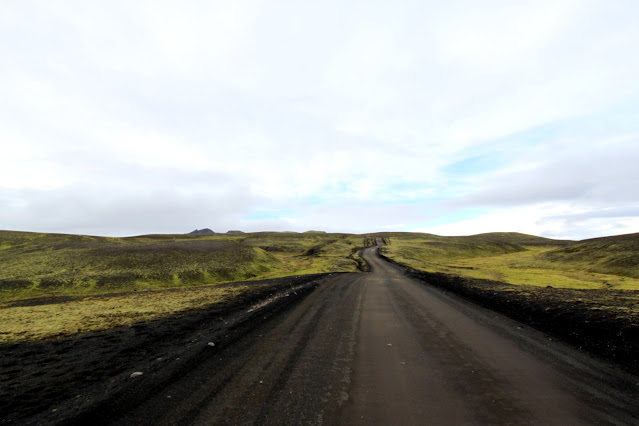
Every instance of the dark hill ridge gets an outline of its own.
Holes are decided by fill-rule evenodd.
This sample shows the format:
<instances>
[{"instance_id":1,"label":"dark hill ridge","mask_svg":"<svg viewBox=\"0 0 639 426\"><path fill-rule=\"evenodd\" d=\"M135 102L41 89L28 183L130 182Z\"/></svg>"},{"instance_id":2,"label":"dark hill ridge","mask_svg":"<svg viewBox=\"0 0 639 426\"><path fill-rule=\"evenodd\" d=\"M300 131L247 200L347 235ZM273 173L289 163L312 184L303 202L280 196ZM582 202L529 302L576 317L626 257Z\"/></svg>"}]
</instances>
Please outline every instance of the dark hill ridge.
<instances>
[{"instance_id":1,"label":"dark hill ridge","mask_svg":"<svg viewBox=\"0 0 639 426\"><path fill-rule=\"evenodd\" d=\"M626 234L611 236L600 237L582 240L581 242L583 243L598 242L610 244L618 243L625 244L634 244L636 249L639 250L639 233L632 233L630 234Z\"/></svg>"},{"instance_id":2,"label":"dark hill ridge","mask_svg":"<svg viewBox=\"0 0 639 426\"><path fill-rule=\"evenodd\" d=\"M412 232L381 232L377 233L367 234L372 237L393 237L405 239L422 239L426 237L434 241L449 242L480 242L506 244L512 244L524 246L534 246L545 245L556 246L573 244L575 241L567 240L558 240L526 234L514 232L500 232L484 233L466 236L442 236L428 233Z\"/></svg>"},{"instance_id":3,"label":"dark hill ridge","mask_svg":"<svg viewBox=\"0 0 639 426\"><path fill-rule=\"evenodd\" d=\"M568 240L558 240L526 234L514 232L495 232L491 233L485 233L462 237L457 237L463 239L475 241L479 240L488 242L510 244L516 244L524 246L538 246L549 245L553 246L573 244L575 242Z\"/></svg>"},{"instance_id":4,"label":"dark hill ridge","mask_svg":"<svg viewBox=\"0 0 639 426\"><path fill-rule=\"evenodd\" d=\"M382 233L368 234L373 237L392 238L400 238L405 240L416 239L422 240L426 237L431 243L454 244L469 244L473 245L482 244L492 244L516 246L560 246L573 244L576 242L569 240L558 240L515 232L501 232L485 233L466 236L442 236L428 233L406 232L380 232Z\"/></svg>"},{"instance_id":5,"label":"dark hill ridge","mask_svg":"<svg viewBox=\"0 0 639 426\"><path fill-rule=\"evenodd\" d=\"M193 231L188 234L215 234L215 232L208 228L205 228L201 229L196 229Z\"/></svg>"},{"instance_id":6,"label":"dark hill ridge","mask_svg":"<svg viewBox=\"0 0 639 426\"><path fill-rule=\"evenodd\" d=\"M434 259L434 257L461 258L493 256L526 251L535 246L553 248L575 243L571 241L556 240L519 233L511 232L502 232L488 233L466 236L442 236L425 233L389 232L385 233L369 234L370 237L382 238L386 244L392 244L392 240L398 240L404 247L399 249L399 253L406 258Z\"/></svg>"},{"instance_id":7,"label":"dark hill ridge","mask_svg":"<svg viewBox=\"0 0 639 426\"><path fill-rule=\"evenodd\" d=\"M208 228L204 228L202 229L196 229L193 231L188 234L215 234L217 233ZM245 232L238 230L230 230L225 233L227 234L242 234Z\"/></svg>"}]
</instances>

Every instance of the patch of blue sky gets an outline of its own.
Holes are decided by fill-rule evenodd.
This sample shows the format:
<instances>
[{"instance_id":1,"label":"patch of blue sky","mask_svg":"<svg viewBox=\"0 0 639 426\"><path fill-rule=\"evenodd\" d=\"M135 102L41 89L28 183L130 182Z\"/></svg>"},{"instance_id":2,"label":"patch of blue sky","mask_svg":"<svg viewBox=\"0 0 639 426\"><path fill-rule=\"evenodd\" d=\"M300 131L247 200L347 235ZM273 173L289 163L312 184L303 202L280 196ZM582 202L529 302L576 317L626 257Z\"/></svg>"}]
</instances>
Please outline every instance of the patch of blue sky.
<instances>
[{"instance_id":1,"label":"patch of blue sky","mask_svg":"<svg viewBox=\"0 0 639 426\"><path fill-rule=\"evenodd\" d=\"M467 184L469 178L493 172L507 166L521 157L522 152L534 147L562 137L562 133L566 131L567 123L557 122L534 127L526 130L495 139L478 142L469 150L467 155L443 167L440 171L440 175L444 177L448 186L453 187L462 187Z\"/></svg>"},{"instance_id":2,"label":"patch of blue sky","mask_svg":"<svg viewBox=\"0 0 639 426\"><path fill-rule=\"evenodd\" d=\"M331 188L331 190L327 192L323 193L308 195L303 198L303 202L306 206L311 207L316 207L321 206L332 205L337 204L340 200L344 193L337 189Z\"/></svg>"},{"instance_id":3,"label":"patch of blue sky","mask_svg":"<svg viewBox=\"0 0 639 426\"><path fill-rule=\"evenodd\" d=\"M530 147L546 143L568 137L572 138L586 135L590 138L597 136L616 135L623 133L635 132L639 131L639 101L632 101L600 113L579 116L537 126L491 141L483 143L486 147L506 146L515 143Z\"/></svg>"},{"instance_id":4,"label":"patch of blue sky","mask_svg":"<svg viewBox=\"0 0 639 426\"><path fill-rule=\"evenodd\" d=\"M294 216L294 212L290 210L259 209L251 213L243 216L242 215L241 219L248 221L278 220L284 217L289 217Z\"/></svg>"},{"instance_id":5,"label":"patch of blue sky","mask_svg":"<svg viewBox=\"0 0 639 426\"><path fill-rule=\"evenodd\" d=\"M457 177L464 177L489 172L499 168L506 164L507 160L503 154L499 152L493 152L489 153L468 157L445 166L442 171L445 176L454 178Z\"/></svg>"},{"instance_id":6,"label":"patch of blue sky","mask_svg":"<svg viewBox=\"0 0 639 426\"><path fill-rule=\"evenodd\" d=\"M423 221L411 223L410 227L415 230L417 229L424 230L433 227L451 224L473 219L487 214L493 211L491 208L468 208L466 209L462 209L451 211L444 211L432 214L430 218Z\"/></svg>"},{"instance_id":7,"label":"patch of blue sky","mask_svg":"<svg viewBox=\"0 0 639 426\"><path fill-rule=\"evenodd\" d=\"M442 168L441 172L446 178L449 185L463 185L465 178L497 170L520 158L523 152L532 148L561 141L565 139L605 142L607 139L639 132L639 101L633 101L600 113L578 116L536 126L496 139L483 141L475 145L469 155Z\"/></svg>"},{"instance_id":8,"label":"patch of blue sky","mask_svg":"<svg viewBox=\"0 0 639 426\"><path fill-rule=\"evenodd\" d=\"M394 183L386 186L380 196L382 198L378 200L379 204L392 205L400 203L403 204L414 204L435 202L447 198L437 193L437 191L432 184L424 183Z\"/></svg>"}]
</instances>

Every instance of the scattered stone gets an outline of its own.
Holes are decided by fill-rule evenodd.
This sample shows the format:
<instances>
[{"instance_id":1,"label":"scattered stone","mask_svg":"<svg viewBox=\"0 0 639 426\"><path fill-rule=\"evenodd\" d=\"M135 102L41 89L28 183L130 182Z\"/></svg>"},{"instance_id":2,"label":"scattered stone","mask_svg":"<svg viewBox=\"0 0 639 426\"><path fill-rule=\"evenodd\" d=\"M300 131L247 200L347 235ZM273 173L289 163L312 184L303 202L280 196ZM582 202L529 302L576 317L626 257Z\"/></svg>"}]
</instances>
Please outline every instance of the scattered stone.
<instances>
[{"instance_id":1,"label":"scattered stone","mask_svg":"<svg viewBox=\"0 0 639 426\"><path fill-rule=\"evenodd\" d=\"M215 343L213 342L208 342L208 346L213 347L215 347Z\"/></svg>"},{"instance_id":2,"label":"scattered stone","mask_svg":"<svg viewBox=\"0 0 639 426\"><path fill-rule=\"evenodd\" d=\"M133 378L141 376L145 373L142 372L135 372L130 375L130 378Z\"/></svg>"},{"instance_id":3,"label":"scattered stone","mask_svg":"<svg viewBox=\"0 0 639 426\"><path fill-rule=\"evenodd\" d=\"M387 346L392 346L392 344L390 343L388 343Z\"/></svg>"}]
</instances>

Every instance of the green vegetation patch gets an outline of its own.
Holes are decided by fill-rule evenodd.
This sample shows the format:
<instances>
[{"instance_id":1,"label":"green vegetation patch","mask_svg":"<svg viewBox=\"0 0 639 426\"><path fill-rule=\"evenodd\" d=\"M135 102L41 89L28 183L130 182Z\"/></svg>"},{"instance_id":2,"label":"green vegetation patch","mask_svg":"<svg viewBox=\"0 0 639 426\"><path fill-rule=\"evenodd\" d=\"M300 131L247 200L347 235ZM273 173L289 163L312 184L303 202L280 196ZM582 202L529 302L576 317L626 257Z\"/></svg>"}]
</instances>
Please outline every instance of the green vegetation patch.
<instances>
[{"instance_id":1,"label":"green vegetation patch","mask_svg":"<svg viewBox=\"0 0 639 426\"><path fill-rule=\"evenodd\" d=\"M513 284L543 287L549 286L562 288L639 290L636 257L636 243L639 239L638 235L617 237L579 242L561 241L514 233L493 233L464 237L444 237L426 234L384 234L388 245L382 248L382 253L400 263L419 270L500 281Z\"/></svg>"},{"instance_id":2,"label":"green vegetation patch","mask_svg":"<svg viewBox=\"0 0 639 426\"><path fill-rule=\"evenodd\" d=\"M77 333L109 329L121 326L129 326L135 323L171 315L189 310L206 307L238 296L249 291L255 291L256 287L240 286L210 286L185 289L178 291L165 290L144 292L132 292L109 295L90 296L58 303L46 303L33 305L9 304L0 305L0 314L3 318L0 322L0 344L21 340L38 340L53 337L69 336Z\"/></svg>"},{"instance_id":3,"label":"green vegetation patch","mask_svg":"<svg viewBox=\"0 0 639 426\"><path fill-rule=\"evenodd\" d=\"M52 296L70 296L174 287L182 287L311 273L356 271L360 263L352 255L362 244L362 237L346 234L261 232L257 233L218 234L151 235L122 238L113 238L73 235L0 231L0 301Z\"/></svg>"},{"instance_id":4,"label":"green vegetation patch","mask_svg":"<svg viewBox=\"0 0 639 426\"><path fill-rule=\"evenodd\" d=\"M629 234L617 236L592 239L582 241L544 253L541 259L550 263L569 265L589 271L597 273L618 275L635 278L639 278L639 234Z\"/></svg>"}]
</instances>

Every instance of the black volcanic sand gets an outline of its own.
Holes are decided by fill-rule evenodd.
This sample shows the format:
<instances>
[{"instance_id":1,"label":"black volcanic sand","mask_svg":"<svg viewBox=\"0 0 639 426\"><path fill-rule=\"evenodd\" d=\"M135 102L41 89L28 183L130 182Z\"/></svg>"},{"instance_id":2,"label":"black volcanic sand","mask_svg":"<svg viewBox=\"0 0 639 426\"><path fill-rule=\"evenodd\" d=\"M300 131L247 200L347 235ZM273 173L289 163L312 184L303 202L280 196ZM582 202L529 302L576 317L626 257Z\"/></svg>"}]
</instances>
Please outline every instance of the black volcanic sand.
<instances>
[{"instance_id":1,"label":"black volcanic sand","mask_svg":"<svg viewBox=\"0 0 639 426\"><path fill-rule=\"evenodd\" d=\"M562 340L603 359L614 363L635 374L639 374L639 291L623 290L595 290L524 286L483 279L476 279L445 274L420 271L398 263L380 254L383 258L401 268L406 275L460 296L477 304L505 315L539 330L558 337Z\"/></svg>"},{"instance_id":2,"label":"black volcanic sand","mask_svg":"<svg viewBox=\"0 0 639 426\"><path fill-rule=\"evenodd\" d=\"M204 356L214 343L216 348L221 348L236 340L256 322L262 322L300 300L330 274L315 274L266 280L232 283L227 285L269 285L229 301L181 314L108 330L78 334L71 337L53 338L38 342L20 342L0 345L0 424L48 424L61 422L108 400L111 395L129 392L139 378L131 378L131 373L140 372L149 377L162 369L164 378L188 369L189 362L200 356ZM64 303L68 298L41 298L30 301L20 301L20 305L51 303Z\"/></svg>"}]
</instances>

